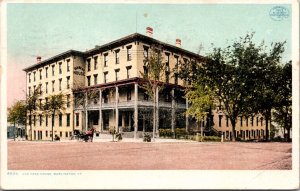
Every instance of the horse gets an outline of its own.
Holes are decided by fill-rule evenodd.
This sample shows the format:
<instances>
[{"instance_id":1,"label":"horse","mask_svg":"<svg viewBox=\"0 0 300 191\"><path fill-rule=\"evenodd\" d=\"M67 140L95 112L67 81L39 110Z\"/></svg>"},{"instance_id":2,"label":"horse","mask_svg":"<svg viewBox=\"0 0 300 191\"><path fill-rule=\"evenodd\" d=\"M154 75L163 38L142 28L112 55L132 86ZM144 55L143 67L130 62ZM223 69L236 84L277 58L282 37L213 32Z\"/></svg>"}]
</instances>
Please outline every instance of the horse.
<instances>
[{"instance_id":1,"label":"horse","mask_svg":"<svg viewBox=\"0 0 300 191\"><path fill-rule=\"evenodd\" d=\"M91 130L86 132L85 135L84 139L87 143L88 140L92 140L90 141L93 142L93 137L95 129L96 128L91 128Z\"/></svg>"}]
</instances>

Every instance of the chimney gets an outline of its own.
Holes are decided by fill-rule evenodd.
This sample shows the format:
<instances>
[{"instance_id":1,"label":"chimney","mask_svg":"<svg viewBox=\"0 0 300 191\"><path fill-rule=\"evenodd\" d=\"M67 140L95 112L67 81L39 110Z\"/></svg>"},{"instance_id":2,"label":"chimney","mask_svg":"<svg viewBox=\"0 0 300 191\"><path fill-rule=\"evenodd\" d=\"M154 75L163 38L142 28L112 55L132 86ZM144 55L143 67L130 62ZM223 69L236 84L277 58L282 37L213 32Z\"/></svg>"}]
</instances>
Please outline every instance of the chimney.
<instances>
[{"instance_id":1,"label":"chimney","mask_svg":"<svg viewBox=\"0 0 300 191\"><path fill-rule=\"evenodd\" d=\"M153 28L149 27L148 28L147 26L146 31L147 36L152 37L153 35Z\"/></svg>"},{"instance_id":2,"label":"chimney","mask_svg":"<svg viewBox=\"0 0 300 191\"><path fill-rule=\"evenodd\" d=\"M181 40L180 39L176 39L176 45L177 47L181 47Z\"/></svg>"},{"instance_id":3,"label":"chimney","mask_svg":"<svg viewBox=\"0 0 300 191\"><path fill-rule=\"evenodd\" d=\"M37 58L37 63L41 62L41 58L42 57L38 56L37 56L36 60Z\"/></svg>"}]
</instances>

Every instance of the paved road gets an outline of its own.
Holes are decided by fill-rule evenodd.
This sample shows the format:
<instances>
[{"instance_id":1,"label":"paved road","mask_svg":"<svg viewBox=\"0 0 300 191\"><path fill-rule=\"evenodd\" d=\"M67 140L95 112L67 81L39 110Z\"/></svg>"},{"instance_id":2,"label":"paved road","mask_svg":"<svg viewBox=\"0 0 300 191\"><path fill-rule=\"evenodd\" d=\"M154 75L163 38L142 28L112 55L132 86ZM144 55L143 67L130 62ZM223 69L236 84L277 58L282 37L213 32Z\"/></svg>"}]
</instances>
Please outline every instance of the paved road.
<instances>
[{"instance_id":1,"label":"paved road","mask_svg":"<svg viewBox=\"0 0 300 191\"><path fill-rule=\"evenodd\" d=\"M150 169L157 170L169 169L170 170L186 169L220 170L218 169L229 170L247 170L292 169L291 151L292 145L289 143L208 143L186 142L168 142L154 143L132 142L68 142L8 142L8 170L99 170L103 169L110 170L146 170Z\"/></svg>"}]
</instances>

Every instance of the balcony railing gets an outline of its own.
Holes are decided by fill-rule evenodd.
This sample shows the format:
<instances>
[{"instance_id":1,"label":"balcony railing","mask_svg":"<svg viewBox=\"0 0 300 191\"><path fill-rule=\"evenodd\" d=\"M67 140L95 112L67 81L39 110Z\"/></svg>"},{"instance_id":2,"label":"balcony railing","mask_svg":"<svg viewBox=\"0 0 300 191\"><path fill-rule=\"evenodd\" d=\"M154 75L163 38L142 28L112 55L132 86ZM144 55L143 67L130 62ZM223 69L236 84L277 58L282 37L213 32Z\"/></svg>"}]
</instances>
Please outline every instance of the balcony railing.
<instances>
[{"instance_id":1,"label":"balcony railing","mask_svg":"<svg viewBox=\"0 0 300 191\"><path fill-rule=\"evenodd\" d=\"M118 108L133 108L135 103L135 100L133 100L123 101L123 100L118 102ZM142 100L138 100L137 103L138 106L151 107L153 106L153 102L152 101ZM103 103L102 104L102 109L111 109L115 108L115 101L109 101L111 102ZM95 103L96 102L91 102L87 104L87 109L91 110L100 108L100 104L99 102ZM168 102L160 101L158 104L159 107L166 108L170 108L172 107L172 103L170 102ZM174 106L175 108L180 109L184 109L186 108L186 104L180 103L176 103ZM81 105L77 105L79 106L75 106L75 109L83 109L83 106Z\"/></svg>"}]
</instances>

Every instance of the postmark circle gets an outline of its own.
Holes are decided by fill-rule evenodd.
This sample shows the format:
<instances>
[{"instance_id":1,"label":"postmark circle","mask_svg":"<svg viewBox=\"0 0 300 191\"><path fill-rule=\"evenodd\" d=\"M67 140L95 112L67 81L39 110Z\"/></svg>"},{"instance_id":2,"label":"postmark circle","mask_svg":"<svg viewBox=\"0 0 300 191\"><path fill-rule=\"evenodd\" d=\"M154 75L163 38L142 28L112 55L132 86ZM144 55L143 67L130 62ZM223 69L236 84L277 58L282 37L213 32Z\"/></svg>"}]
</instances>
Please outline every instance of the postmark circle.
<instances>
[{"instance_id":1,"label":"postmark circle","mask_svg":"<svg viewBox=\"0 0 300 191\"><path fill-rule=\"evenodd\" d=\"M272 19L276 21L280 21L284 19L289 17L289 13L288 9L282 6L276 6L274 7L270 10L269 15L271 18Z\"/></svg>"}]
</instances>

